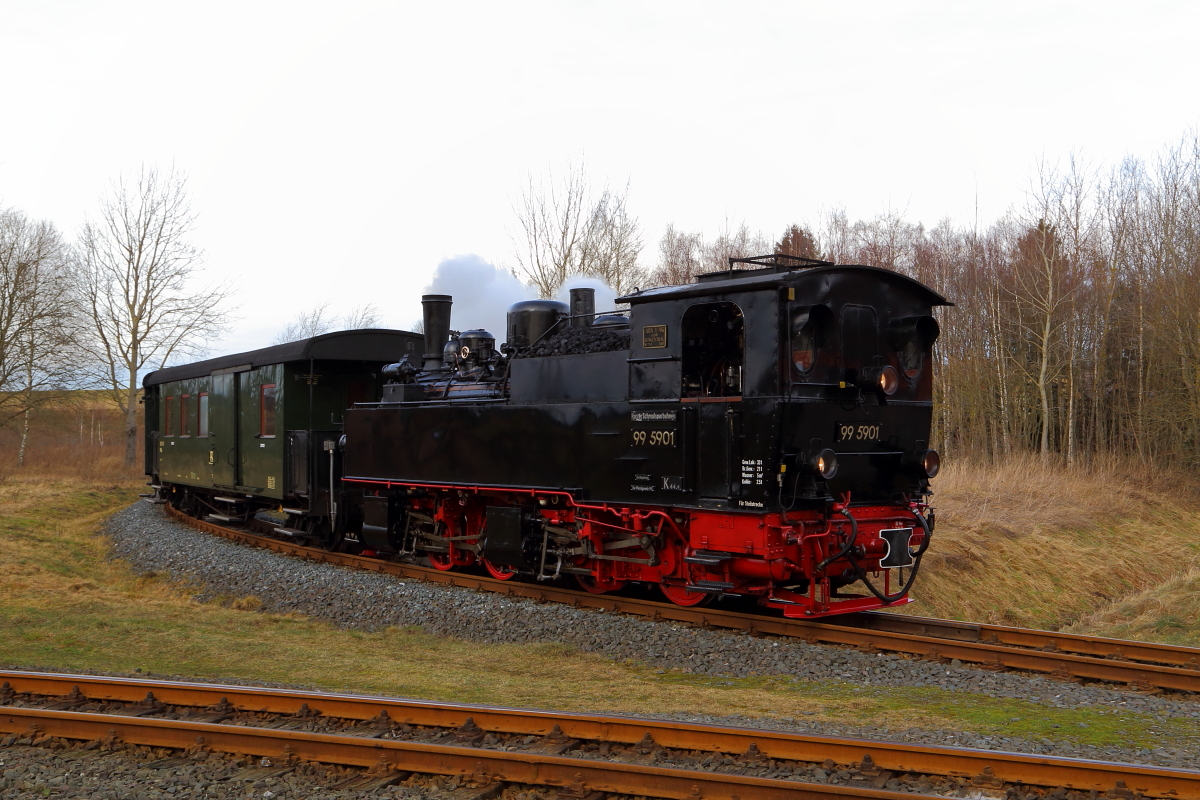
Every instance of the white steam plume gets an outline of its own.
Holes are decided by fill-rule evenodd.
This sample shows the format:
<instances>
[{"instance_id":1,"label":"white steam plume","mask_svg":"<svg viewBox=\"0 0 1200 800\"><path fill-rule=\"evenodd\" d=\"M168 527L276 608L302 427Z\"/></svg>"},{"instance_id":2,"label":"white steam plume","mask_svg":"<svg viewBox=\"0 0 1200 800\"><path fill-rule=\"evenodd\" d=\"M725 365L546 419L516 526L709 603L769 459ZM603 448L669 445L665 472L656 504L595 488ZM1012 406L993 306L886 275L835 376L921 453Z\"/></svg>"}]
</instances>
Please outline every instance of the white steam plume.
<instances>
[{"instance_id":1,"label":"white steam plume","mask_svg":"<svg viewBox=\"0 0 1200 800\"><path fill-rule=\"evenodd\" d=\"M509 272L497 267L474 254L466 254L443 260L435 271L431 284L425 288L423 294L444 294L453 296L451 328L458 331L484 328L495 337L498 346L506 340L507 310L511 304L531 298L530 290Z\"/></svg>"},{"instance_id":2,"label":"white steam plume","mask_svg":"<svg viewBox=\"0 0 1200 800\"><path fill-rule=\"evenodd\" d=\"M436 268L432 281L424 290L423 294L444 294L453 296L451 328L459 331L483 328L495 337L498 345L505 342L507 331L507 311L511 304L536 297L534 292L506 270L497 267L474 254L464 254L444 260ZM555 298L569 304L569 289L574 288L593 288L595 292L595 305L597 313L615 309L615 293L604 281L594 278L575 277L567 280Z\"/></svg>"}]
</instances>

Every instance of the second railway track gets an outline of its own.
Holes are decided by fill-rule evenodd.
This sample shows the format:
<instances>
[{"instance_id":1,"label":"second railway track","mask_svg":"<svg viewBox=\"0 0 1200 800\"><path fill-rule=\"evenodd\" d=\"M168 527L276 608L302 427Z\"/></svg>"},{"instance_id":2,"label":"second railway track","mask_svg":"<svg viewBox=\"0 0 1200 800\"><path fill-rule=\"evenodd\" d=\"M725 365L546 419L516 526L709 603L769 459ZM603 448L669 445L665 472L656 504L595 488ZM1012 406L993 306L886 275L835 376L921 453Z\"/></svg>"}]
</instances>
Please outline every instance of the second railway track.
<instances>
[{"instance_id":1,"label":"second railway track","mask_svg":"<svg viewBox=\"0 0 1200 800\"><path fill-rule=\"evenodd\" d=\"M991 669L1027 671L1054 678L1124 684L1134 689L1200 694L1200 649L984 624L968 623L877 612L849 615L834 622L799 620L713 608L691 608L639 598L579 591L543 584L532 584L445 571L394 561L343 553L335 553L191 518L165 505L168 515L190 526L241 543L303 558L414 579L538 600L751 633L797 638L813 643L854 647L864 650L890 652L946 661L953 659Z\"/></svg>"},{"instance_id":2,"label":"second railway track","mask_svg":"<svg viewBox=\"0 0 1200 800\"><path fill-rule=\"evenodd\" d=\"M413 774L456 775L498 794L507 783L558 788L559 798L598 798L604 793L670 798L802 798L806 800L853 797L894 800L915 795L991 798L1054 798L1058 800L1161 798L1200 800L1200 772L988 751L812 736L781 732L619 717L452 704L357 695L137 679L0 671L0 740L4 745L45 743L57 739L163 747L192 753L225 752L269 759L275 770L305 761L372 768L358 779L362 787L392 784Z\"/></svg>"}]
</instances>

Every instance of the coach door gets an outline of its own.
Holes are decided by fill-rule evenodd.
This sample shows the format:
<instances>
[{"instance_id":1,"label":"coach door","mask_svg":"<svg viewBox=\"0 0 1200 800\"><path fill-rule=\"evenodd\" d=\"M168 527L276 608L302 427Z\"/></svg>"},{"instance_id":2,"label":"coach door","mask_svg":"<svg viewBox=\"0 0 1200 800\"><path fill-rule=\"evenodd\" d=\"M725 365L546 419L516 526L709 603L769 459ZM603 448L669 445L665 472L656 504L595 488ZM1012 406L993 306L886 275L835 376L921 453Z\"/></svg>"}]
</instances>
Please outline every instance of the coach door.
<instances>
[{"instance_id":1,"label":"coach door","mask_svg":"<svg viewBox=\"0 0 1200 800\"><path fill-rule=\"evenodd\" d=\"M232 370L221 374L214 373L211 378L211 390L207 398L209 437L209 449L208 458L212 483L215 487L233 488L241 484L238 447L238 421L239 395L237 375Z\"/></svg>"}]
</instances>

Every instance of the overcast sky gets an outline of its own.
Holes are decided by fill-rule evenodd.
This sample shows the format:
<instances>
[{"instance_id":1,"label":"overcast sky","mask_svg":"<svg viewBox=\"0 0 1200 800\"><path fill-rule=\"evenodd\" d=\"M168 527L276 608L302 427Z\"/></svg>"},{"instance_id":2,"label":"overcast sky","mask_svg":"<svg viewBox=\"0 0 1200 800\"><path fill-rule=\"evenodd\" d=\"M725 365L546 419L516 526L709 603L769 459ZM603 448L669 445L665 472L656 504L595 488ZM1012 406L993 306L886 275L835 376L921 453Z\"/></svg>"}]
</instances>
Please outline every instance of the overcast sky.
<instances>
[{"instance_id":1,"label":"overcast sky","mask_svg":"<svg viewBox=\"0 0 1200 800\"><path fill-rule=\"evenodd\" d=\"M1198 2L559 2L123 3L0 0L0 204L48 219L72 236L111 179L144 164L176 167L188 175L207 278L238 282L241 320L213 353L265 346L299 309L328 301L336 314L373 301L390 326L407 327L420 316L419 297L442 259L470 253L497 265L512 265L513 204L528 176L585 157L595 183L630 184L629 204L647 231L643 261L652 266L666 224L714 235L727 220L772 234L838 206L858 218L898 209L914 221L991 219L1022 200L1037 160L1078 153L1103 164L1130 153L1150 157L1199 123Z\"/></svg>"}]
</instances>

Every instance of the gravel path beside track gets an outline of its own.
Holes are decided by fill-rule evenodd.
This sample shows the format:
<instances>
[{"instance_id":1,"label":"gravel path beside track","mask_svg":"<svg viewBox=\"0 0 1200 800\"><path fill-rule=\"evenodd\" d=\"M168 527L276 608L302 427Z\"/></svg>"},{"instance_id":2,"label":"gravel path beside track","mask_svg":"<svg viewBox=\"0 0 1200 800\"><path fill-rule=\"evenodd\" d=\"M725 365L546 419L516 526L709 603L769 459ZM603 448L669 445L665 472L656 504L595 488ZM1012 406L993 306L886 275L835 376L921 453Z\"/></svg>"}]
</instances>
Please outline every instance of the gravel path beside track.
<instances>
[{"instance_id":1,"label":"gravel path beside track","mask_svg":"<svg viewBox=\"0 0 1200 800\"><path fill-rule=\"evenodd\" d=\"M298 612L346 628L375 630L390 626L420 625L426 632L494 643L562 642L618 660L632 660L660 668L683 668L699 674L732 676L785 675L804 680L828 680L869 687L928 686L959 692L1020 699L1058 708L1097 708L1116 715L1129 712L1200 720L1200 704L1010 673L1002 673L810 644L794 640L762 638L640 618L418 582L403 582L389 576L302 560L238 544L172 522L154 505L138 503L110 517L106 527L114 557L129 562L135 571L165 574L194 586L197 599L257 597L264 612ZM1106 748L966 733L807 723L803 720L674 716L691 721L771 727L813 733L972 747L1195 768L1200 762L1200 747L1165 742L1154 750Z\"/></svg>"}]
</instances>

